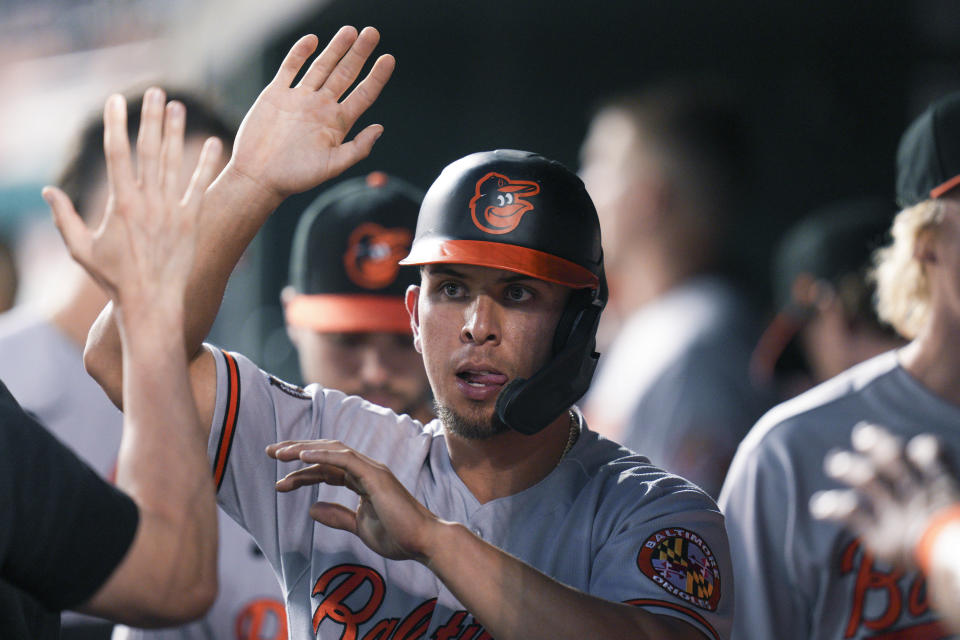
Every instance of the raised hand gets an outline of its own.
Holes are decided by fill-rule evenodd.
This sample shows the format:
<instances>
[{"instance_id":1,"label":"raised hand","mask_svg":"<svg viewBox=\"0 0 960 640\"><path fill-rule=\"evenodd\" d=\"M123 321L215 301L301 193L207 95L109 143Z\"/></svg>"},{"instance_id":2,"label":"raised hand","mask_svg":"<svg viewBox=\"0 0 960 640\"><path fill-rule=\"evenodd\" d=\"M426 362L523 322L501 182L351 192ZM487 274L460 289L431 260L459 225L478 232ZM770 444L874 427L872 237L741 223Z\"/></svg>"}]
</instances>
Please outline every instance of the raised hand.
<instances>
[{"instance_id":1,"label":"raised hand","mask_svg":"<svg viewBox=\"0 0 960 640\"><path fill-rule=\"evenodd\" d=\"M435 526L441 521L407 491L388 468L339 442L326 440L310 441L286 441L270 445L266 451L269 456L284 462L299 460L310 465L289 474L276 484L277 491L288 492L304 486L322 483L348 488L360 497L356 511L334 503L317 502L310 509L310 516L320 523L355 534L372 550L389 559L411 559L427 562Z\"/></svg>"},{"instance_id":2,"label":"raised hand","mask_svg":"<svg viewBox=\"0 0 960 640\"><path fill-rule=\"evenodd\" d=\"M827 475L851 487L851 489L819 492L811 498L810 507L814 517L837 521L845 525L861 537L868 548L883 559L904 566L913 566L916 547L932 516L960 500L960 489L942 461L939 441L933 435L916 435L905 447L902 441L876 425L862 423L856 426L851 437L854 451L836 451L827 456L824 463Z\"/></svg>"},{"instance_id":3,"label":"raised hand","mask_svg":"<svg viewBox=\"0 0 960 640\"><path fill-rule=\"evenodd\" d=\"M222 144L214 137L206 141L191 181L185 192L179 183L186 113L183 104L172 102L165 106L165 93L157 87L146 91L137 146L137 168L135 172L127 131L125 100L119 95L110 96L104 108L104 148L110 193L106 211L96 231L88 229L63 191L54 187L44 188L43 195L51 207L55 222L71 254L109 294L122 309L133 300L152 306L171 304L182 308L184 291L193 262L196 242L195 232L205 191L216 175Z\"/></svg>"},{"instance_id":4,"label":"raised hand","mask_svg":"<svg viewBox=\"0 0 960 640\"><path fill-rule=\"evenodd\" d=\"M352 26L341 28L310 65L297 85L291 86L295 78L318 45L317 37L309 34L297 41L287 55L274 78L261 93L243 120L235 142L233 155L228 166L233 171L254 181L267 191L279 198L311 188L337 175L368 155L384 128L376 124L367 126L350 141L343 142L356 121L376 99L393 72L395 61L391 55L380 56L366 77L341 101L341 97L354 82L379 41L379 31L369 26L359 33Z\"/></svg>"}]
</instances>

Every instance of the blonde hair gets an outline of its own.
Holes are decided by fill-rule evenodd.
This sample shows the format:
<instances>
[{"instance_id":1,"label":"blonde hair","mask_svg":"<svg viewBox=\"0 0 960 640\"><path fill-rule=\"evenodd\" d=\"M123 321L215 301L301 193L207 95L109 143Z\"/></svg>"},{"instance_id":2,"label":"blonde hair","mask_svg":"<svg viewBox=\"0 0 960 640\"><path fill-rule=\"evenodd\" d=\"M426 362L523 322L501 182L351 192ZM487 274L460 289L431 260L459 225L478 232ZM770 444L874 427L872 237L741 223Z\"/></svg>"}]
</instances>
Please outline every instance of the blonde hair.
<instances>
[{"instance_id":1,"label":"blonde hair","mask_svg":"<svg viewBox=\"0 0 960 640\"><path fill-rule=\"evenodd\" d=\"M927 200L903 210L895 217L891 231L892 241L888 246L878 249L873 256L874 267L870 275L876 286L876 306L878 317L890 324L906 339L914 339L928 320L930 312L930 295L928 279L922 265L915 257L916 242L921 233L935 228L942 221L944 208L939 200Z\"/></svg>"}]
</instances>

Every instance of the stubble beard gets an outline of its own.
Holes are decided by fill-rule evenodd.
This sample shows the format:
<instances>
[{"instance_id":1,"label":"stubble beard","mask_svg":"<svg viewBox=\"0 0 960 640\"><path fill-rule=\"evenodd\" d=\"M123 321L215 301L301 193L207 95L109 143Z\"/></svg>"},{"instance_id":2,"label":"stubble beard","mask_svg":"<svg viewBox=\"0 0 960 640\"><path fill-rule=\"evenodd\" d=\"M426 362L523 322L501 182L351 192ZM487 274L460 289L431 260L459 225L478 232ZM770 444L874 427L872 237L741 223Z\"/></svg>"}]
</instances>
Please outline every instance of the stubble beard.
<instances>
[{"instance_id":1,"label":"stubble beard","mask_svg":"<svg viewBox=\"0 0 960 640\"><path fill-rule=\"evenodd\" d=\"M488 418L481 416L478 411L476 415L469 416L458 413L449 407L441 404L434 399L435 413L449 432L460 437L471 440L485 440L507 431L509 428L498 419L495 413Z\"/></svg>"}]
</instances>

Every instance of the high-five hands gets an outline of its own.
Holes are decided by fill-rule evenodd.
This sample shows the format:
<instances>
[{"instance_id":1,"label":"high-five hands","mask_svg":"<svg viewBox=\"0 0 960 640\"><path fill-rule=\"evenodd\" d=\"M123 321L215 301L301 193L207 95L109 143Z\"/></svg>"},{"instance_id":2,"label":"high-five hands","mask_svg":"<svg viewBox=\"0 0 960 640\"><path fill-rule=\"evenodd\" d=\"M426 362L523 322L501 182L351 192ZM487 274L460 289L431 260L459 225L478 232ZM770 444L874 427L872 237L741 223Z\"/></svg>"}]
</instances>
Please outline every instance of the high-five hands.
<instances>
[{"instance_id":1,"label":"high-five hands","mask_svg":"<svg viewBox=\"0 0 960 640\"><path fill-rule=\"evenodd\" d=\"M369 125L348 142L343 141L359 117L375 101L394 70L395 61L392 55L383 55L378 58L365 78L341 101L342 97L354 82L379 41L379 33L374 27L366 27L358 34L355 28L344 25L309 66L298 83L292 86L294 80L319 43L315 35L303 36L290 50L273 79L261 93L243 120L234 145L234 152L228 167L231 171L252 180L278 199L309 189L337 175L368 155L384 128L378 124Z\"/></svg>"},{"instance_id":2,"label":"high-five hands","mask_svg":"<svg viewBox=\"0 0 960 640\"><path fill-rule=\"evenodd\" d=\"M316 502L310 509L310 516L320 523L355 534L372 550L384 557L397 560L410 559L427 562L433 538L440 520L409 493L388 468L339 442L327 440L285 441L268 446L266 451L269 456L283 462L300 461L310 465L290 473L275 485L279 492L288 492L303 486L323 483L348 488L360 497L356 511L334 503Z\"/></svg>"},{"instance_id":3,"label":"high-five hands","mask_svg":"<svg viewBox=\"0 0 960 640\"><path fill-rule=\"evenodd\" d=\"M851 438L854 451L836 451L828 455L824 462L826 474L852 488L819 492L811 498L810 507L814 517L841 522L862 538L867 547L884 560L906 566L914 566L915 549L932 516L960 500L960 489L942 460L939 441L932 435L917 435L906 444L883 428L862 422L854 428Z\"/></svg>"},{"instance_id":4,"label":"high-five hands","mask_svg":"<svg viewBox=\"0 0 960 640\"><path fill-rule=\"evenodd\" d=\"M193 262L196 242L195 233L204 193L216 175L222 143L214 137L206 141L189 185L185 192L179 182L183 160L185 107L177 101L165 105L165 93L157 87L146 91L137 146L137 167L135 171L127 131L125 100L119 95L110 96L104 108L104 148L110 193L105 214L95 232L88 229L65 193L56 187L46 187L42 194L51 207L55 222L71 254L109 294L122 310L135 303L157 308L167 303L182 308L183 295Z\"/></svg>"}]
</instances>

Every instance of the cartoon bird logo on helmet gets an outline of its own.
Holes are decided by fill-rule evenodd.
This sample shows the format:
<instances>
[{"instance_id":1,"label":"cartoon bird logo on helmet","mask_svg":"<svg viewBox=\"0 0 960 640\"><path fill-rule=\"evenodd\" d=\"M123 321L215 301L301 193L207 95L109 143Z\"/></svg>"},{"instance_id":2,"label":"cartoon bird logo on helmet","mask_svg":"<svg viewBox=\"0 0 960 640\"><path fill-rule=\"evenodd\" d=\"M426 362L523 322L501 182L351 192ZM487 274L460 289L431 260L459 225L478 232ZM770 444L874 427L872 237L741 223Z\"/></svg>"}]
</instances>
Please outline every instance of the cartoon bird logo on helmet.
<instances>
[{"instance_id":1,"label":"cartoon bird logo on helmet","mask_svg":"<svg viewBox=\"0 0 960 640\"><path fill-rule=\"evenodd\" d=\"M495 172L490 172L477 181L475 194L469 202L469 206L474 224L483 231L493 234L505 234L517 228L523 215L534 208L532 203L523 199L540 193L540 187L535 181L513 180L502 174Z\"/></svg>"}]
</instances>

